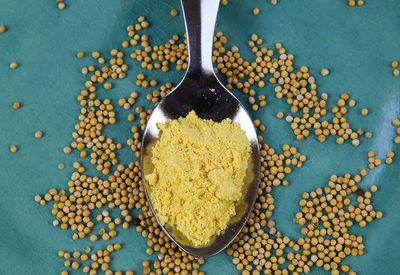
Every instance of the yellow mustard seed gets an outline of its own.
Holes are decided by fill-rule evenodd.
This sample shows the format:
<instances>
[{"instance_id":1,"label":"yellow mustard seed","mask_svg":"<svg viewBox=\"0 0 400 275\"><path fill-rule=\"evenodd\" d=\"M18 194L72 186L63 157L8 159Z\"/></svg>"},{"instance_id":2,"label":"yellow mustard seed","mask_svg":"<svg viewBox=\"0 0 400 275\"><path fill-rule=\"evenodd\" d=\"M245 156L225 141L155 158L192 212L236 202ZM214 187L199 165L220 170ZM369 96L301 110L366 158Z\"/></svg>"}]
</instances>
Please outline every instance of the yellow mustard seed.
<instances>
[{"instance_id":1,"label":"yellow mustard seed","mask_svg":"<svg viewBox=\"0 0 400 275\"><path fill-rule=\"evenodd\" d=\"M374 193L378 191L378 187L376 185L372 185L370 188L370 190L373 194Z\"/></svg>"},{"instance_id":2,"label":"yellow mustard seed","mask_svg":"<svg viewBox=\"0 0 400 275\"><path fill-rule=\"evenodd\" d=\"M397 60L393 60L391 63L391 67L394 69L398 67L399 66L399 62Z\"/></svg>"},{"instance_id":3,"label":"yellow mustard seed","mask_svg":"<svg viewBox=\"0 0 400 275\"><path fill-rule=\"evenodd\" d=\"M92 242L96 242L98 239L97 235L90 235L89 240Z\"/></svg>"},{"instance_id":4,"label":"yellow mustard seed","mask_svg":"<svg viewBox=\"0 0 400 275\"><path fill-rule=\"evenodd\" d=\"M18 151L18 147L15 145L11 145L9 149L11 153L16 153Z\"/></svg>"},{"instance_id":5,"label":"yellow mustard seed","mask_svg":"<svg viewBox=\"0 0 400 275\"><path fill-rule=\"evenodd\" d=\"M372 138L373 134L374 133L367 131L369 132L365 132L364 136L367 138Z\"/></svg>"},{"instance_id":6,"label":"yellow mustard seed","mask_svg":"<svg viewBox=\"0 0 400 275\"><path fill-rule=\"evenodd\" d=\"M79 269L80 265L79 263L74 261L74 263L73 261L71 265L72 269L77 270Z\"/></svg>"},{"instance_id":7,"label":"yellow mustard seed","mask_svg":"<svg viewBox=\"0 0 400 275\"><path fill-rule=\"evenodd\" d=\"M99 51L94 51L91 53L91 57L95 59L101 58L100 57L101 55Z\"/></svg>"},{"instance_id":8,"label":"yellow mustard seed","mask_svg":"<svg viewBox=\"0 0 400 275\"><path fill-rule=\"evenodd\" d=\"M70 154L72 152L72 148L68 146L67 146L63 148L63 152L66 154Z\"/></svg>"},{"instance_id":9,"label":"yellow mustard seed","mask_svg":"<svg viewBox=\"0 0 400 275\"><path fill-rule=\"evenodd\" d=\"M353 139L352 141L352 145L355 146L359 146L360 142L359 139Z\"/></svg>"},{"instance_id":10,"label":"yellow mustard seed","mask_svg":"<svg viewBox=\"0 0 400 275\"><path fill-rule=\"evenodd\" d=\"M34 137L37 139L39 139L43 137L43 131L39 130L34 133Z\"/></svg>"},{"instance_id":11,"label":"yellow mustard seed","mask_svg":"<svg viewBox=\"0 0 400 275\"><path fill-rule=\"evenodd\" d=\"M64 10L66 7L65 3L63 2L59 3L57 5L58 10Z\"/></svg>"},{"instance_id":12,"label":"yellow mustard seed","mask_svg":"<svg viewBox=\"0 0 400 275\"><path fill-rule=\"evenodd\" d=\"M112 88L112 84L110 83L104 83L103 87L104 87L105 90L110 90Z\"/></svg>"},{"instance_id":13,"label":"yellow mustard seed","mask_svg":"<svg viewBox=\"0 0 400 275\"><path fill-rule=\"evenodd\" d=\"M395 75L396 77L400 75L400 70L398 69L393 69L392 73L394 77Z\"/></svg>"},{"instance_id":14,"label":"yellow mustard seed","mask_svg":"<svg viewBox=\"0 0 400 275\"><path fill-rule=\"evenodd\" d=\"M256 7L257 8L253 8L252 12L254 16L258 16L260 13L260 9Z\"/></svg>"},{"instance_id":15,"label":"yellow mustard seed","mask_svg":"<svg viewBox=\"0 0 400 275\"><path fill-rule=\"evenodd\" d=\"M352 99L348 102L348 106L350 107L354 107L356 104L357 103L356 100Z\"/></svg>"},{"instance_id":16,"label":"yellow mustard seed","mask_svg":"<svg viewBox=\"0 0 400 275\"><path fill-rule=\"evenodd\" d=\"M150 86L153 87L157 86L158 84L159 83L155 80L151 80L150 82Z\"/></svg>"},{"instance_id":17,"label":"yellow mustard seed","mask_svg":"<svg viewBox=\"0 0 400 275\"><path fill-rule=\"evenodd\" d=\"M366 116L370 113L369 112L368 108L362 108L360 112L362 116Z\"/></svg>"},{"instance_id":18,"label":"yellow mustard seed","mask_svg":"<svg viewBox=\"0 0 400 275\"><path fill-rule=\"evenodd\" d=\"M81 59L85 57L85 53L82 51L80 51L76 53L76 58Z\"/></svg>"},{"instance_id":19,"label":"yellow mustard seed","mask_svg":"<svg viewBox=\"0 0 400 275\"><path fill-rule=\"evenodd\" d=\"M21 108L22 106L22 104L21 103L17 101L18 102L13 102L12 104L12 108L15 110L17 110Z\"/></svg>"},{"instance_id":20,"label":"yellow mustard seed","mask_svg":"<svg viewBox=\"0 0 400 275\"><path fill-rule=\"evenodd\" d=\"M330 73L329 69L325 68L324 68L320 70L320 75L323 76L328 76Z\"/></svg>"},{"instance_id":21,"label":"yellow mustard seed","mask_svg":"<svg viewBox=\"0 0 400 275\"><path fill-rule=\"evenodd\" d=\"M390 152L387 152L386 156L389 158L394 158L395 154L393 151L388 151Z\"/></svg>"},{"instance_id":22,"label":"yellow mustard seed","mask_svg":"<svg viewBox=\"0 0 400 275\"><path fill-rule=\"evenodd\" d=\"M10 63L9 68L13 70L17 69L19 66L19 64L15 62L11 62L13 63Z\"/></svg>"},{"instance_id":23,"label":"yellow mustard seed","mask_svg":"<svg viewBox=\"0 0 400 275\"><path fill-rule=\"evenodd\" d=\"M178 15L178 11L176 9L172 9L171 11L170 9L170 15L174 17L176 17Z\"/></svg>"},{"instance_id":24,"label":"yellow mustard seed","mask_svg":"<svg viewBox=\"0 0 400 275\"><path fill-rule=\"evenodd\" d=\"M4 25L0 25L0 33L5 33L7 31L7 27Z\"/></svg>"}]
</instances>

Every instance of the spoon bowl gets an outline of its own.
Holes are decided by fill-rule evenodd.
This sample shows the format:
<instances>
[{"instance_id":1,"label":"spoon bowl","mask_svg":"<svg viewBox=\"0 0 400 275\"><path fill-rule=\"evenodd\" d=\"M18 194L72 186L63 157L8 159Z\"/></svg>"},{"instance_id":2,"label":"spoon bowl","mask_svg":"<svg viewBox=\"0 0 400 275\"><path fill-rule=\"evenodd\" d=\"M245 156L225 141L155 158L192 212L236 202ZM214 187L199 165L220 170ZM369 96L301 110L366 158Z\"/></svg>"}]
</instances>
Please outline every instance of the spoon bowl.
<instances>
[{"instance_id":1,"label":"spoon bowl","mask_svg":"<svg viewBox=\"0 0 400 275\"><path fill-rule=\"evenodd\" d=\"M144 133L141 148L141 170L144 188L151 210L158 221L157 215L152 206L148 183L145 181L145 176L153 171L154 167L151 162L152 149L159 137L159 131L157 124L166 122L166 120L184 117L191 111L195 111L198 116L203 119L210 119L215 122L219 122L227 118L240 125L247 137L251 146L251 154L247 174L244 183L242 201L236 205L236 215L223 233L219 235L206 247L193 247L178 241L172 229L166 226L160 225L167 235L184 251L194 256L203 258L217 254L228 246L240 232L247 220L252 210L257 194L260 175L260 156L258 139L252 120L238 99L221 84L214 73L211 58L213 36L219 1L215 0L182 0L182 5L184 10L186 27L188 37L189 59L188 70L184 78L178 86L159 102L153 111L147 123Z\"/></svg>"}]
</instances>

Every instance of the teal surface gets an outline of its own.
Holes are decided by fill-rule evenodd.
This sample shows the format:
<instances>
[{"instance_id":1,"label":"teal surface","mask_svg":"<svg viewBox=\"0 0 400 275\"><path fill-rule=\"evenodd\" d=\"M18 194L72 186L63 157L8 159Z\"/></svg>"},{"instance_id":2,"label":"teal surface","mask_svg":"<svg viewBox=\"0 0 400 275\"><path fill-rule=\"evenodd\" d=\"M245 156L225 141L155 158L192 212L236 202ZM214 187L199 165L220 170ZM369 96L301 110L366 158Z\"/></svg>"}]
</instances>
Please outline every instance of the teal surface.
<instances>
[{"instance_id":1,"label":"teal surface","mask_svg":"<svg viewBox=\"0 0 400 275\"><path fill-rule=\"evenodd\" d=\"M168 15L171 7L179 9L179 1L75 0L68 0L66 10L61 12L56 9L55 1L0 0L0 24L8 25L8 32L0 35L0 274L57 274L63 270L63 264L56 254L59 249L81 249L90 243L86 241L71 241L69 232L64 232L51 225L50 206L42 207L33 201L34 194L46 192L50 187L65 187L77 155L65 156L61 150L68 142L80 108L75 100L84 79L79 70L88 60L80 61L73 57L77 51L108 50L118 46L125 37L125 27L141 15L147 16L152 26L149 32L154 43L161 43L175 33L184 33L182 15L174 18ZM299 237L299 227L293 223L293 216L298 209L297 204L301 193L325 185L330 175L357 171L366 165L367 150L376 150L381 158L390 149L400 154L399 146L393 147L392 141L395 129L389 124L392 119L400 116L400 78L391 76L390 63L391 59L400 59L400 0L367 0L366 7L349 9L345 0L281 0L275 8L264 1L231 1L230 5L220 9L217 30L227 33L230 42L239 46L246 58L251 56L245 45L252 32L261 35L269 46L281 41L297 58L296 65L308 65L316 77L321 90L330 93L330 103L342 92L348 91L358 102L356 110L349 118L355 127L363 127L374 132L373 140L363 140L358 149L348 145L336 145L333 138L322 145L312 137L303 142L295 141L288 124L275 118L276 111L289 111L286 105L274 98L271 87L264 89L270 106L253 115L267 123L266 142L275 147L288 143L296 145L308 158L306 164L289 176L290 186L275 189L276 210L274 216L279 230L292 237ZM375 197L375 205L385 213L384 219L374 222L365 229L357 230L365 237L366 255L358 257L350 257L344 261L361 274L399 274L400 246L400 163L397 155L394 165L377 168L364 180L363 185L377 184L381 189ZM134 229L122 230L117 239L126 248L116 254L112 266L114 270L133 269L140 274L141 260L146 259L145 250L146 242ZM203 269L209 274L237 274L228 256L223 253L208 260ZM127 80L117 83L109 95L115 99L128 94L136 88L133 83L136 72L140 71L139 65L129 60L131 69ZM125 121L109 129L108 134L121 143L129 136L129 127ZM146 73L152 78L177 83L183 74ZM318 72L323 66L331 69L331 76L324 78L319 77ZM18 112L9 107L13 101L22 101L23 107ZM363 107L370 108L370 115L362 118L356 113ZM21 150L16 154L9 154L8 146L17 143ZM41 140L34 139L33 133L41 128L46 133ZM21 63L19 70L11 71L7 65L14 61ZM252 7L261 7L261 13L257 18L251 15ZM132 156L127 150L120 154L121 161L126 161ZM61 161L67 165L62 172L56 168ZM324 270L314 269L313 274L321 274ZM127 112L120 112L120 116L125 117ZM98 242L95 247L103 246Z\"/></svg>"}]
</instances>

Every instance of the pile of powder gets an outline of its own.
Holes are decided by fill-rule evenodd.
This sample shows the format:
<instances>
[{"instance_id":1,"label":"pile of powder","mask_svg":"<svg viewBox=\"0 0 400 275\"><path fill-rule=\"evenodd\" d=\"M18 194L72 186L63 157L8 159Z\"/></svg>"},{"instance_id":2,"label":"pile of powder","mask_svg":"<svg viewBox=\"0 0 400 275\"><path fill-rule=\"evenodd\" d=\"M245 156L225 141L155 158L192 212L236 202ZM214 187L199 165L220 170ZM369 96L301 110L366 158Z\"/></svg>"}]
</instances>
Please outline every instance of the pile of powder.
<instances>
[{"instance_id":1,"label":"pile of powder","mask_svg":"<svg viewBox=\"0 0 400 275\"><path fill-rule=\"evenodd\" d=\"M233 123L230 119L226 119L219 123L208 120L200 119L193 110L186 117L175 120L169 120L165 123L158 125L160 132L160 137L153 149L152 162L155 168L151 174L145 176L149 184L151 201L161 223L176 229L181 233L196 247L205 246L210 243L213 237L222 233L227 227L231 217L235 215L235 204L242 196L242 189L250 155L250 144L239 124Z\"/></svg>"}]
</instances>

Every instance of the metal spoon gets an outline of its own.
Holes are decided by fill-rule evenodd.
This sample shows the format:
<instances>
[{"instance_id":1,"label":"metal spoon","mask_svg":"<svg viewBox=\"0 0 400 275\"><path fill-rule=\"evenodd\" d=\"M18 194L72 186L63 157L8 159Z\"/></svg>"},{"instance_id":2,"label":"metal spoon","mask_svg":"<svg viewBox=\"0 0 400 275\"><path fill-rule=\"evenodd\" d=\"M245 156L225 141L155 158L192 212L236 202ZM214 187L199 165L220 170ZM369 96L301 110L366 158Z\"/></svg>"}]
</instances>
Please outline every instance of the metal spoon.
<instances>
[{"instance_id":1,"label":"metal spoon","mask_svg":"<svg viewBox=\"0 0 400 275\"><path fill-rule=\"evenodd\" d=\"M258 185L260 177L260 163L259 144L252 120L237 98L222 85L214 73L212 58L213 37L219 2L219 0L181 0L184 13L189 53L189 63L185 77L175 89L162 100L158 104L150 116L143 136L141 152L141 171L146 194L151 210L157 219L157 215L152 207L148 184L145 180L145 176L153 171L154 167L151 162L152 149L159 136L158 123L162 123L169 119L175 119L186 116L190 111L194 110L200 118L212 120L218 122L229 117L233 122L239 123L249 140L252 152L243 190L243 201L239 202L236 207L237 216L233 218L231 223L223 233L215 238L209 246L198 248L179 242L169 227L161 226L167 235L184 251L197 257L205 257L217 254L229 245L240 232L247 220L252 210L257 194Z\"/></svg>"}]
</instances>

